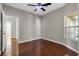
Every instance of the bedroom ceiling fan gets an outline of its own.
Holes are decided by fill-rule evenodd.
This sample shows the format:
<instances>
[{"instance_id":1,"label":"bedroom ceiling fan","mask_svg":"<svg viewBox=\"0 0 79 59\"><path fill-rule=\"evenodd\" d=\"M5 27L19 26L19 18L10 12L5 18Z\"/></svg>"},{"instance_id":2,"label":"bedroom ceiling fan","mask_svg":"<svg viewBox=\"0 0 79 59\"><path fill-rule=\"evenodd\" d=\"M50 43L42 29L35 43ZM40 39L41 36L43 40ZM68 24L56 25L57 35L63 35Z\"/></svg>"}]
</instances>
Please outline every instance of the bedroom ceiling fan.
<instances>
[{"instance_id":1,"label":"bedroom ceiling fan","mask_svg":"<svg viewBox=\"0 0 79 59\"><path fill-rule=\"evenodd\" d=\"M37 5L30 4L26 4L29 6L33 6L37 9L33 10L36 11L40 9L43 11L47 11L43 8L46 6L46 7L52 4L50 3L44 3L46 4L40 3L35 4Z\"/></svg>"}]
</instances>

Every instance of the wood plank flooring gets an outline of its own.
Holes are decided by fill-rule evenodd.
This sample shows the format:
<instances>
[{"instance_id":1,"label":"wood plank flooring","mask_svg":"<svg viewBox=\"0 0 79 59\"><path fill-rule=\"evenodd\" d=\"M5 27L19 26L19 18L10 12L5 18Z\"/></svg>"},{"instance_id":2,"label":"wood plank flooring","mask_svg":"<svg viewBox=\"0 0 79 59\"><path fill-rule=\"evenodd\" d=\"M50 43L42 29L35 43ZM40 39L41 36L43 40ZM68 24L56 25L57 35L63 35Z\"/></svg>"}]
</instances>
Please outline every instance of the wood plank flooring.
<instances>
[{"instance_id":1,"label":"wood plank flooring","mask_svg":"<svg viewBox=\"0 0 79 59\"><path fill-rule=\"evenodd\" d=\"M6 46L6 48L4 52L3 51L2 56L18 56L18 43L16 38L11 38L11 46L10 44L11 48L8 47L10 46ZM7 41L7 43L8 43L8 42Z\"/></svg>"},{"instance_id":2,"label":"wood plank flooring","mask_svg":"<svg viewBox=\"0 0 79 59\"><path fill-rule=\"evenodd\" d=\"M11 55L14 56L18 56L18 43L16 38L12 38L11 41Z\"/></svg>"},{"instance_id":3,"label":"wood plank flooring","mask_svg":"<svg viewBox=\"0 0 79 59\"><path fill-rule=\"evenodd\" d=\"M41 50L40 52L40 46L41 40L34 40L34 41L22 43L23 44L19 44L19 55L22 56L29 56L40 55Z\"/></svg>"},{"instance_id":4,"label":"wood plank flooring","mask_svg":"<svg viewBox=\"0 0 79 59\"><path fill-rule=\"evenodd\" d=\"M19 44L19 56L63 56L67 55L71 56L75 56L79 55L75 52L62 45L58 44L54 42L49 41L44 39L37 39L39 40L29 41L31 42L26 42Z\"/></svg>"}]
</instances>

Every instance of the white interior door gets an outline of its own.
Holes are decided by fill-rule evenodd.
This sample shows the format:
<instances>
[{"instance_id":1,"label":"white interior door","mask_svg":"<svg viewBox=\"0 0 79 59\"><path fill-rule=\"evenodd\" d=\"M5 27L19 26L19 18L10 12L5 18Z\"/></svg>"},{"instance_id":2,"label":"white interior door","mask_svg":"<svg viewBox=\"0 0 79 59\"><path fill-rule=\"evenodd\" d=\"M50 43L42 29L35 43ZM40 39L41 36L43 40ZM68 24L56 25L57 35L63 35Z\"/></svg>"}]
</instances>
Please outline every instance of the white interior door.
<instances>
[{"instance_id":1,"label":"white interior door","mask_svg":"<svg viewBox=\"0 0 79 59\"><path fill-rule=\"evenodd\" d=\"M2 35L2 52L3 50L3 53L6 48L6 16L3 10L2 13L2 19L3 25L2 23L3 28Z\"/></svg>"}]
</instances>

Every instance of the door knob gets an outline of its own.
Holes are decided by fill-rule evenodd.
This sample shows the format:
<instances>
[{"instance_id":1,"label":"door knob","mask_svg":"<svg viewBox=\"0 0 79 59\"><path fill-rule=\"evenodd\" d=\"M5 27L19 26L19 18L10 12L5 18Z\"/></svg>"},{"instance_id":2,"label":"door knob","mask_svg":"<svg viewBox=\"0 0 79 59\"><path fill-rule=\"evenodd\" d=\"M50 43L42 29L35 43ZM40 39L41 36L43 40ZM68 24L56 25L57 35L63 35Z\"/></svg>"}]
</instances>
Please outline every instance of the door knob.
<instances>
[{"instance_id":1,"label":"door knob","mask_svg":"<svg viewBox=\"0 0 79 59\"><path fill-rule=\"evenodd\" d=\"M6 33L3 33L4 36Z\"/></svg>"}]
</instances>

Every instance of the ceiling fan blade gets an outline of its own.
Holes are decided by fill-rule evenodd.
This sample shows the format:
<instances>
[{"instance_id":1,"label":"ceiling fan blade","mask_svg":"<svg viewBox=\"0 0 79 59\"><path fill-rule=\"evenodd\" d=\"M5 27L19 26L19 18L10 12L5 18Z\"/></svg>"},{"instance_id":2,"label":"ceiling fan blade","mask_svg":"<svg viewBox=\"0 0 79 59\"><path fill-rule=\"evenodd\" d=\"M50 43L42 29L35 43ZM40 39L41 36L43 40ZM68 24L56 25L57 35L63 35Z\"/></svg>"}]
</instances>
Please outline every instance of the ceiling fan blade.
<instances>
[{"instance_id":1,"label":"ceiling fan blade","mask_svg":"<svg viewBox=\"0 0 79 59\"><path fill-rule=\"evenodd\" d=\"M27 4L29 6L35 6L37 5Z\"/></svg>"},{"instance_id":2,"label":"ceiling fan blade","mask_svg":"<svg viewBox=\"0 0 79 59\"><path fill-rule=\"evenodd\" d=\"M37 11L37 9L33 10L36 11Z\"/></svg>"},{"instance_id":3,"label":"ceiling fan blade","mask_svg":"<svg viewBox=\"0 0 79 59\"><path fill-rule=\"evenodd\" d=\"M44 11L47 11L43 8L40 8Z\"/></svg>"},{"instance_id":4,"label":"ceiling fan blade","mask_svg":"<svg viewBox=\"0 0 79 59\"><path fill-rule=\"evenodd\" d=\"M46 3L41 6L47 6L52 4L50 3Z\"/></svg>"}]
</instances>

